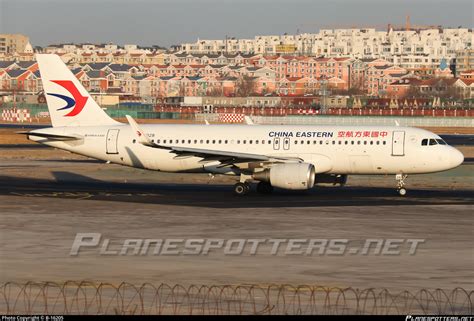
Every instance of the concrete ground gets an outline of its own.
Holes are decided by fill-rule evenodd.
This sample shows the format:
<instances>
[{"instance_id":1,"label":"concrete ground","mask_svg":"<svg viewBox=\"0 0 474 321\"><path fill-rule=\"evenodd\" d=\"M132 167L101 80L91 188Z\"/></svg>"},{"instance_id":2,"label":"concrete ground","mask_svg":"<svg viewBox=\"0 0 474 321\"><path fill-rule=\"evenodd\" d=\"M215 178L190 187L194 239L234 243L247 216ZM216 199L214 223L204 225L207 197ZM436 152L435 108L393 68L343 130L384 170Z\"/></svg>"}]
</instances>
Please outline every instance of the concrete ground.
<instances>
[{"instance_id":1,"label":"concrete ground","mask_svg":"<svg viewBox=\"0 0 474 321\"><path fill-rule=\"evenodd\" d=\"M151 172L102 163L50 149L30 149L2 148L0 155L0 283L10 281L51 281L80 280L107 281L116 284L125 281L134 283L227 284L258 283L320 284L326 286L387 288L396 290L430 288L474 288L474 242L473 228L474 180L474 164L469 162L456 169L442 173L408 177L408 196L401 199L394 191L394 177L349 177L348 187L320 187L305 193L277 191L272 195L260 195L254 192L243 198L232 196L232 179L217 177L211 181L206 175L180 175ZM425 239L414 256L403 250L401 255L350 254L340 255L271 255L267 244L255 255L230 256L217 251L201 256L151 255L101 256L98 249L88 249L73 257L69 255L76 233L100 233L115 245L127 238L178 239L214 238L221 239L290 239L349 239L353 245L368 239Z\"/></svg>"}]
</instances>

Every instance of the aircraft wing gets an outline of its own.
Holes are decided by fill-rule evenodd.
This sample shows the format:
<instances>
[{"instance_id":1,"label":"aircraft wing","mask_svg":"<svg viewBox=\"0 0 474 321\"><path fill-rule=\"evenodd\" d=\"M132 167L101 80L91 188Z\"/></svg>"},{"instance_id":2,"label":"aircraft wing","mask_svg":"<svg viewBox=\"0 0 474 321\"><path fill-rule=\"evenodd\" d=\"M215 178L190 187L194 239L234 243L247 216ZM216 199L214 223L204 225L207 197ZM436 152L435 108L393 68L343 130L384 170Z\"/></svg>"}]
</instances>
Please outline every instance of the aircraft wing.
<instances>
[{"instance_id":1,"label":"aircraft wing","mask_svg":"<svg viewBox=\"0 0 474 321\"><path fill-rule=\"evenodd\" d=\"M142 145L154 148L168 150L176 154L180 158L192 156L203 158L203 161L216 160L224 164L230 164L259 161L262 162L298 162L303 161L299 158L271 156L258 154L244 153L197 148L177 146L166 146L152 142L138 125L133 118L126 114L126 118L136 134L137 140Z\"/></svg>"}]
</instances>

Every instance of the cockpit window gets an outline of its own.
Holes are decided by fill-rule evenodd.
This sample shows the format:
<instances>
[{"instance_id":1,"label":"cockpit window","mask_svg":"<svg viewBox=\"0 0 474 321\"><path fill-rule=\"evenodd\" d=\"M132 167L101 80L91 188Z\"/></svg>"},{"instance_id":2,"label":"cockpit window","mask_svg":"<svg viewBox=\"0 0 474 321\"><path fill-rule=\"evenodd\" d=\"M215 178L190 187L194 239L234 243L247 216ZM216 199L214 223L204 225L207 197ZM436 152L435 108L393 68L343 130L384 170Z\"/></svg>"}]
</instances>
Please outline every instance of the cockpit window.
<instances>
[{"instance_id":1,"label":"cockpit window","mask_svg":"<svg viewBox=\"0 0 474 321\"><path fill-rule=\"evenodd\" d=\"M439 138L440 139L422 139L421 144L423 146L424 146L431 145L429 146L438 145L447 145L447 144L444 140Z\"/></svg>"}]
</instances>

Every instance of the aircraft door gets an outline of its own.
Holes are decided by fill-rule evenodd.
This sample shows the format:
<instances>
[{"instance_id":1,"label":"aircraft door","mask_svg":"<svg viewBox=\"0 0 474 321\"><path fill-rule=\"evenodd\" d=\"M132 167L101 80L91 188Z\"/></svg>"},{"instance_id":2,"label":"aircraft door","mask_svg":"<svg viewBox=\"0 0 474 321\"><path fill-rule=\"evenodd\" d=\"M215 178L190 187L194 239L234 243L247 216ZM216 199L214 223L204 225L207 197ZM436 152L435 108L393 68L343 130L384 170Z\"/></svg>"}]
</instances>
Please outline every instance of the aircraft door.
<instances>
[{"instance_id":1,"label":"aircraft door","mask_svg":"<svg viewBox=\"0 0 474 321\"><path fill-rule=\"evenodd\" d=\"M274 137L273 145L273 149L275 150L279 150L280 148L280 138L276 137L275 139Z\"/></svg>"},{"instance_id":2,"label":"aircraft door","mask_svg":"<svg viewBox=\"0 0 474 321\"><path fill-rule=\"evenodd\" d=\"M405 133L404 131L394 131L392 137L392 156L404 156Z\"/></svg>"},{"instance_id":3,"label":"aircraft door","mask_svg":"<svg viewBox=\"0 0 474 321\"><path fill-rule=\"evenodd\" d=\"M118 141L119 129L111 129L107 131L106 144L106 153L109 154L118 154Z\"/></svg>"}]
</instances>

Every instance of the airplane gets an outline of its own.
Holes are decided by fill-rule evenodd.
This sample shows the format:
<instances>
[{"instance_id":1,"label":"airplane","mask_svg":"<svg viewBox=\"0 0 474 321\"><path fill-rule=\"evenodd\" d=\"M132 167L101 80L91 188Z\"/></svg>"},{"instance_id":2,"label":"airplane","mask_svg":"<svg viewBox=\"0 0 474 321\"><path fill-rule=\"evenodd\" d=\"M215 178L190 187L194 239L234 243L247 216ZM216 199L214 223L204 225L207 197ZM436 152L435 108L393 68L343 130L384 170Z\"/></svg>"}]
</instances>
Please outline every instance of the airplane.
<instances>
[{"instance_id":1,"label":"airplane","mask_svg":"<svg viewBox=\"0 0 474 321\"><path fill-rule=\"evenodd\" d=\"M401 197L406 195L405 181L408 175L445 171L459 166L464 160L464 155L435 134L424 129L398 126L313 126L231 124L226 125L184 124L148 124L140 125L130 116L126 116L128 124L115 121L100 107L57 55L49 54L36 54L51 119L52 127L24 132L30 140L56 148L111 163L157 171L184 173L198 173L233 175L238 182L234 185L234 194L241 196L249 192L252 183L257 182L257 193L272 193L274 187L289 190L308 190L321 183L330 183L343 186L346 182L348 175L395 175L396 189Z\"/></svg>"}]
</instances>

